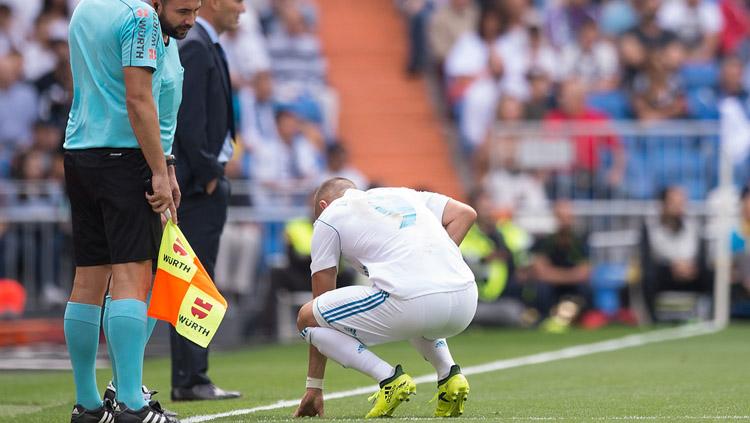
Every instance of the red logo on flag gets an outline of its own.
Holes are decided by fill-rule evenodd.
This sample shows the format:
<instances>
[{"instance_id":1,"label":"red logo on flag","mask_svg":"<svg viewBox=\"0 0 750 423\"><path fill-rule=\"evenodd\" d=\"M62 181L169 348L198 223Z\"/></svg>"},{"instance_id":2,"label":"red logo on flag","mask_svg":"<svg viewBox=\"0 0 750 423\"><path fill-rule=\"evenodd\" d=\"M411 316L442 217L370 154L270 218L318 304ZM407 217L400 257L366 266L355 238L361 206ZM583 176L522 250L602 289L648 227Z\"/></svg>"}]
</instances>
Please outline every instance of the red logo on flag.
<instances>
[{"instance_id":1,"label":"red logo on flag","mask_svg":"<svg viewBox=\"0 0 750 423\"><path fill-rule=\"evenodd\" d=\"M156 60L157 58L157 53L155 49L149 49L149 58L152 60Z\"/></svg>"},{"instance_id":2,"label":"red logo on flag","mask_svg":"<svg viewBox=\"0 0 750 423\"><path fill-rule=\"evenodd\" d=\"M144 18L149 16L149 12L148 10L143 8L139 8L136 12L136 15L141 18Z\"/></svg>"},{"instance_id":3,"label":"red logo on flag","mask_svg":"<svg viewBox=\"0 0 750 423\"><path fill-rule=\"evenodd\" d=\"M207 317L213 306L211 303L205 302L200 298L196 298L194 305L191 309L191 312L193 316L199 319L203 319Z\"/></svg>"},{"instance_id":4,"label":"red logo on flag","mask_svg":"<svg viewBox=\"0 0 750 423\"><path fill-rule=\"evenodd\" d=\"M179 238L175 238L175 242L173 245L173 251L178 254L184 257L184 256L188 256L188 252L187 252Z\"/></svg>"}]
</instances>

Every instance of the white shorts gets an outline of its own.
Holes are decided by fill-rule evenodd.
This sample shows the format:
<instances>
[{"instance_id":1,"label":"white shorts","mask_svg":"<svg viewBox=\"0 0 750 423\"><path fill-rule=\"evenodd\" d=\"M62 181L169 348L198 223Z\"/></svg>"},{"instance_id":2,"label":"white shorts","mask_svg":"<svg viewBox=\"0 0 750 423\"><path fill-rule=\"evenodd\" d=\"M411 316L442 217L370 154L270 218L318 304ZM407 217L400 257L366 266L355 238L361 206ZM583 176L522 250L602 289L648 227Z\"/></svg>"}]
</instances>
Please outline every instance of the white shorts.
<instances>
[{"instance_id":1,"label":"white shorts","mask_svg":"<svg viewBox=\"0 0 750 423\"><path fill-rule=\"evenodd\" d=\"M313 313L318 324L322 327L331 328L354 337L367 346L422 337L431 340L450 337L461 333L473 319L477 305L477 284L471 283L464 289L452 292L430 294L406 300L394 297L377 288L362 286L350 286L327 292L315 299L313 303Z\"/></svg>"}]
</instances>

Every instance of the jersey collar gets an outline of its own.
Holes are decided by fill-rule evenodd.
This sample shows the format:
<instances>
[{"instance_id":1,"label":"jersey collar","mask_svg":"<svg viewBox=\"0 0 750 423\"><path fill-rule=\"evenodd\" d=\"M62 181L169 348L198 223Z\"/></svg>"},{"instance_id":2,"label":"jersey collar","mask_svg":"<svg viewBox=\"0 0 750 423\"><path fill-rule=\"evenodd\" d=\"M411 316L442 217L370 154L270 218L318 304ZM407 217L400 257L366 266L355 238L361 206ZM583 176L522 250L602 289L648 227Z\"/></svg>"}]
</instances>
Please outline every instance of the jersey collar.
<instances>
[{"instance_id":1,"label":"jersey collar","mask_svg":"<svg viewBox=\"0 0 750 423\"><path fill-rule=\"evenodd\" d=\"M213 26L209 22L200 16L196 18L196 22L202 26L209 36L211 42L215 44L220 42L219 37L217 32Z\"/></svg>"}]
</instances>

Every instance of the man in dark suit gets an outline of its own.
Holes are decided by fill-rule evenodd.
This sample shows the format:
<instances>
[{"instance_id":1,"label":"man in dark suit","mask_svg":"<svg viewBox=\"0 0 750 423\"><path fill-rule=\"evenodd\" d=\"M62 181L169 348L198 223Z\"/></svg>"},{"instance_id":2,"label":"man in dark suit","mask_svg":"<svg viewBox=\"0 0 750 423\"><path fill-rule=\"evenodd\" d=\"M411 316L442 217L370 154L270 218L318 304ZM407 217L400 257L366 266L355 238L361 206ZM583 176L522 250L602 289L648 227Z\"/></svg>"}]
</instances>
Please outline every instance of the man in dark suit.
<instances>
[{"instance_id":1,"label":"man in dark suit","mask_svg":"<svg viewBox=\"0 0 750 423\"><path fill-rule=\"evenodd\" d=\"M180 58L184 68L183 100L180 108L173 152L177 160L176 172L183 196L180 210L180 226L208 273L213 278L221 233L226 220L229 197L229 185L224 175L224 166L232 156L235 131L230 80L225 53L219 42L219 34L238 27L240 14L245 11L243 0L204 0L195 28L179 46ZM208 351L184 338L171 327L172 375L171 399L177 401L237 398L241 393L226 391L214 385L207 375Z\"/></svg>"}]
</instances>

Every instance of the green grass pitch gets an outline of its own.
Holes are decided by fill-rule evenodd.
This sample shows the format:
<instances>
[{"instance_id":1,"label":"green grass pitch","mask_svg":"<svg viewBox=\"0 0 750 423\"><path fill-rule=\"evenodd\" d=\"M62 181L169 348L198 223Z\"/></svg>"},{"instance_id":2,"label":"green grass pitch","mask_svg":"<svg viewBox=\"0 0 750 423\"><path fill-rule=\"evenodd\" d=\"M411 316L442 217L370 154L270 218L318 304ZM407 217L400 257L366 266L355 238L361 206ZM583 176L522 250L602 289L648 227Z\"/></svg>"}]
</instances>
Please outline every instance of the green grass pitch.
<instances>
[{"instance_id":1,"label":"green grass pitch","mask_svg":"<svg viewBox=\"0 0 750 423\"><path fill-rule=\"evenodd\" d=\"M461 421L597 422L604 421L750 421L750 324L736 324L722 332L569 359L470 376L471 394ZM169 403L168 398L170 364L168 359L146 360L145 383L150 387L163 390L156 398L183 417L217 413L272 404L280 400L299 398L303 392L306 369L306 345L298 343L286 346L265 346L211 354L210 373L215 382L224 388L241 390L244 394L241 400L191 403ZM511 358L638 333L638 329L614 327L592 332L576 330L564 335L552 335L531 331L473 329L449 341L454 356L459 363L468 366L506 358ZM6 372L0 372L0 422L67 422L75 394L69 372ZM401 363L412 376L427 374L432 369L405 342L377 347L373 350L392 363ZM326 401L326 420L341 421L358 419L370 409L365 395ZM420 384L414 399L397 409L394 417L422 421L439 421L430 419L434 404L428 404L434 393L434 385ZM345 390L374 384L367 377L329 362L326 380L326 392ZM293 407L216 420L222 422L289 421ZM108 370L98 372L99 384L103 388L111 375Z\"/></svg>"}]
</instances>

